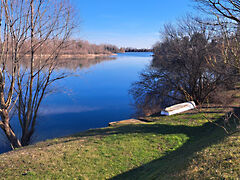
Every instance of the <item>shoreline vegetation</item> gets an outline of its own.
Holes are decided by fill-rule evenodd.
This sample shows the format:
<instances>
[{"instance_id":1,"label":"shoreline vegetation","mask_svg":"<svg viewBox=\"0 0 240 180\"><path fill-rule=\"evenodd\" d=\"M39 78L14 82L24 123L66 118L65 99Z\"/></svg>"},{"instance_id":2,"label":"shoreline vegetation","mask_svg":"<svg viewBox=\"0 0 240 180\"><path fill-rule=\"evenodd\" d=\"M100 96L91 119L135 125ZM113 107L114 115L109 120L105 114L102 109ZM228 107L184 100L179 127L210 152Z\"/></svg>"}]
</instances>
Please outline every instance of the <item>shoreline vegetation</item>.
<instances>
[{"instance_id":1,"label":"shoreline vegetation","mask_svg":"<svg viewBox=\"0 0 240 180\"><path fill-rule=\"evenodd\" d=\"M116 55L117 53L134 52L150 52L154 51L152 49L140 48L120 47L120 48L114 45L110 44L102 44L98 45L89 43L88 41L80 40L69 40L66 44L65 48L61 51L61 55L68 58L68 55L73 55L79 57L92 57L97 56L95 57L103 56Z\"/></svg>"},{"instance_id":2,"label":"shoreline vegetation","mask_svg":"<svg viewBox=\"0 0 240 180\"><path fill-rule=\"evenodd\" d=\"M60 54L58 58L61 59L75 59L79 58L80 59L85 58L89 59L102 58L112 56L117 56L117 54L115 53L108 53L92 54L79 54L75 53L73 54ZM35 55L36 58L39 58L40 56L45 58L51 56L48 54L43 54L39 55ZM29 54L24 55L27 57L28 57L32 56Z\"/></svg>"},{"instance_id":3,"label":"shoreline vegetation","mask_svg":"<svg viewBox=\"0 0 240 180\"><path fill-rule=\"evenodd\" d=\"M112 53L108 54L72 54L74 55L66 54L60 55L60 58L86 58L91 59L101 57L118 56L117 55L116 53Z\"/></svg>"},{"instance_id":4,"label":"shoreline vegetation","mask_svg":"<svg viewBox=\"0 0 240 180\"><path fill-rule=\"evenodd\" d=\"M120 48L114 45L110 44L102 44L98 45L96 44L92 44L85 40L69 40L65 43L63 48L62 46L61 52L54 52L54 53L50 50L54 49L55 45L59 41L55 40L48 40L46 45L39 49L34 53L34 57L36 60L41 59L46 59L46 61L49 61L49 59L53 59L55 58L60 60L67 59L65 60L77 59L81 59L86 58L84 59L108 58L112 57L117 56L118 53L137 52L152 52L153 50L154 49L138 48L122 47ZM26 58L31 58L31 52L26 47L30 46L30 42L26 41L23 46L25 47L16 55L20 58L18 59L23 59L24 62ZM9 51L8 53L10 58L12 56L13 52Z\"/></svg>"},{"instance_id":5,"label":"shoreline vegetation","mask_svg":"<svg viewBox=\"0 0 240 180\"><path fill-rule=\"evenodd\" d=\"M61 51L61 52L58 56L59 59L64 59L62 58L69 59L85 58L89 59L102 58L112 56L117 56L117 53L136 52L151 52L154 50L152 49L140 48L122 47L120 48L114 45L110 44L102 44L98 45L96 44L92 44L85 40L70 40L66 42L65 46ZM35 57L47 58L52 56L50 55L52 54L47 53L49 48L50 50L52 47L57 42L53 41L48 41L48 46L44 48L46 53L38 52L35 53ZM25 57L29 57L31 56L30 52L23 50L24 51L20 53L20 56ZM25 46L27 46L29 42L25 42Z\"/></svg>"}]
</instances>

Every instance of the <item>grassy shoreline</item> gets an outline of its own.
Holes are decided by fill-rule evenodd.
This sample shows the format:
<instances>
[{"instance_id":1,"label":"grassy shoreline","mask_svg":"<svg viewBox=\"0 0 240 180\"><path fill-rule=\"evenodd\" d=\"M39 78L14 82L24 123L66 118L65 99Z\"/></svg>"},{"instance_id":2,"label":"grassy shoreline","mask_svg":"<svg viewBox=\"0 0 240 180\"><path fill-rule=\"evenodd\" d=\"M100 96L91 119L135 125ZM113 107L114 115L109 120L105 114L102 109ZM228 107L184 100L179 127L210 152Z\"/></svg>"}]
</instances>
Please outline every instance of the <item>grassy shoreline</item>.
<instances>
[{"instance_id":1,"label":"grassy shoreline","mask_svg":"<svg viewBox=\"0 0 240 180\"><path fill-rule=\"evenodd\" d=\"M54 139L43 142L0 155L0 174L3 179L74 179L179 179L199 179L216 178L237 179L240 175L240 132L231 136L226 136L222 129L208 123L202 117L203 114L192 112L189 113L167 117L154 116L149 118L155 122L144 124L135 124L116 126L90 130L68 137ZM219 119L224 114L221 112L216 112L213 108L211 113L208 112L208 117L212 119Z\"/></svg>"},{"instance_id":2,"label":"grassy shoreline","mask_svg":"<svg viewBox=\"0 0 240 180\"><path fill-rule=\"evenodd\" d=\"M117 54L115 53L108 53L92 54L80 54L76 53L74 54L60 54L59 57L61 59L78 59L85 58L89 59L102 58L112 56L117 56ZM40 56L43 57L47 58L51 56L50 54L42 54L40 55L35 55L35 58L39 58ZM28 54L25 54L26 57L30 57L32 55Z\"/></svg>"}]
</instances>

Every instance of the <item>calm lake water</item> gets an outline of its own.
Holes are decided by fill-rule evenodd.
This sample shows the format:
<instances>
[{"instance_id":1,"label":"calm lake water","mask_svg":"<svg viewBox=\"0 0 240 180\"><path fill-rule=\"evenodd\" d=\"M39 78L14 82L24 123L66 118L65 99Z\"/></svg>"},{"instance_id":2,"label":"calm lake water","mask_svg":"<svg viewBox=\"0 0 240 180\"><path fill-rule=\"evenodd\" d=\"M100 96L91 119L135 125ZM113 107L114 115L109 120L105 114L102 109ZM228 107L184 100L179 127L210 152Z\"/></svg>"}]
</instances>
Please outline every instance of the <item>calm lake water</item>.
<instances>
[{"instance_id":1,"label":"calm lake water","mask_svg":"<svg viewBox=\"0 0 240 180\"><path fill-rule=\"evenodd\" d=\"M67 78L57 81L54 85L55 92L47 95L42 104L40 110L35 133L33 138L34 142L73 134L88 129L108 126L109 122L122 120L131 118L134 113L131 97L129 96L128 91L132 83L138 80L139 74L150 62L152 58L150 53L126 53L117 55L116 59L110 60L89 60L91 64L86 61L77 61L74 67L68 67L59 69L59 71L63 71L73 72L73 75ZM0 152L4 152L10 149L1 143L0 148ZM16 132L21 132L16 122L15 125ZM5 137L1 131L1 142Z\"/></svg>"}]
</instances>

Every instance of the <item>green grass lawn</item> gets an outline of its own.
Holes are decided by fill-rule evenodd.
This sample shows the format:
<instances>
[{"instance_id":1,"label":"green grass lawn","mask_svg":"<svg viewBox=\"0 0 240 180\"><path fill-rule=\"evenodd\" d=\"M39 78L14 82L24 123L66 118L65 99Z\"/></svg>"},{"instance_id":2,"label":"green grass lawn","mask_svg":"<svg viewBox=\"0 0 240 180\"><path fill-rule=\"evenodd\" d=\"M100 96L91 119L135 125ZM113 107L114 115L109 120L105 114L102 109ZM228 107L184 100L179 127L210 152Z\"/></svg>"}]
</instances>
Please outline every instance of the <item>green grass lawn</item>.
<instances>
[{"instance_id":1,"label":"green grass lawn","mask_svg":"<svg viewBox=\"0 0 240 180\"><path fill-rule=\"evenodd\" d=\"M100 179L202 179L207 179L211 178L216 179L236 179L240 177L240 134L238 133L231 136L227 136L222 129L210 124L203 118L201 113L191 113L187 114L179 115L168 117L159 117L161 116L148 117L155 122L145 124L127 125L90 130L73 136L50 140L0 155L0 175L1 179ZM212 119L219 119L223 114L219 112L210 112L207 116Z\"/></svg>"}]
</instances>

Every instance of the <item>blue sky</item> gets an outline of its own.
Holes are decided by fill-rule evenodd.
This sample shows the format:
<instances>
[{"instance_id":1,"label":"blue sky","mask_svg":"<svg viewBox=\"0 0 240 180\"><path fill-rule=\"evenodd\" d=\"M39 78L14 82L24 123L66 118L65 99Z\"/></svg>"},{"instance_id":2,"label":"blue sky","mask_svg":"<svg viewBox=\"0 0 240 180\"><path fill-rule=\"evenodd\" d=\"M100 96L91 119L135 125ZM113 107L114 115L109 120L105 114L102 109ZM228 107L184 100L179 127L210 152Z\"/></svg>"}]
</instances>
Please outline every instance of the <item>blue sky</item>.
<instances>
[{"instance_id":1,"label":"blue sky","mask_svg":"<svg viewBox=\"0 0 240 180\"><path fill-rule=\"evenodd\" d=\"M88 40L89 42L98 44L105 43L114 44L120 47L150 48L154 43L160 39L159 32L164 23L173 22L178 18L185 15L193 10L193 5L191 0L71 0L72 3L76 11L80 18L80 22L78 32L73 35L80 39Z\"/></svg>"}]
</instances>

